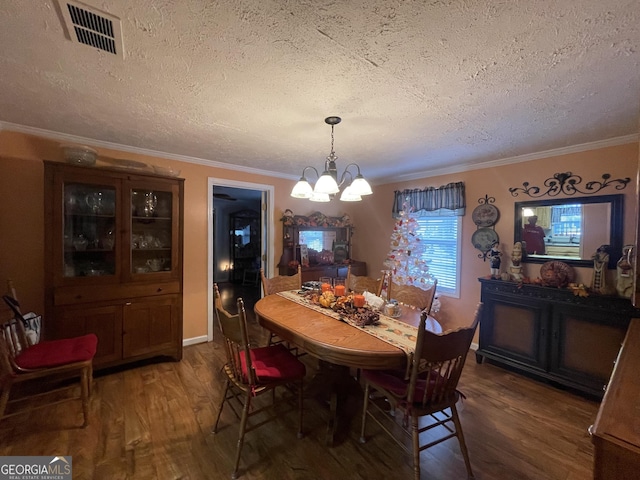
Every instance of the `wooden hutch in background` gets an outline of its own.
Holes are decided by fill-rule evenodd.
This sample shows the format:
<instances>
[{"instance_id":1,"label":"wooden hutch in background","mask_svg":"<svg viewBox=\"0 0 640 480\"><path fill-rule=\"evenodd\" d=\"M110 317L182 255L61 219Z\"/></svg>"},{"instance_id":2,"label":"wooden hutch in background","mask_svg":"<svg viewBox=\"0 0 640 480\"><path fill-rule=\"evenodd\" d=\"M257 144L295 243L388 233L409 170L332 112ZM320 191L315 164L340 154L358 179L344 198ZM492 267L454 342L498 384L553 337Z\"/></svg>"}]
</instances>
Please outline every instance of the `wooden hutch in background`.
<instances>
[{"instance_id":1,"label":"wooden hutch in background","mask_svg":"<svg viewBox=\"0 0 640 480\"><path fill-rule=\"evenodd\" d=\"M348 268L350 264L354 275L367 275L366 263L351 259L351 239L353 232L353 225L347 215L340 217L330 217L316 211L308 216L294 215L291 210L286 210L282 219L283 223L283 251L278 267L280 275L290 275L294 274L299 263L302 268L302 282L316 281L322 276L346 278Z\"/></svg>"},{"instance_id":2,"label":"wooden hutch in background","mask_svg":"<svg viewBox=\"0 0 640 480\"><path fill-rule=\"evenodd\" d=\"M260 266L260 250L261 228L261 219L260 212L249 209L245 209L231 213L229 217L230 229L230 256L232 265L230 282L243 282L249 272L253 272L253 275L256 279Z\"/></svg>"}]
</instances>

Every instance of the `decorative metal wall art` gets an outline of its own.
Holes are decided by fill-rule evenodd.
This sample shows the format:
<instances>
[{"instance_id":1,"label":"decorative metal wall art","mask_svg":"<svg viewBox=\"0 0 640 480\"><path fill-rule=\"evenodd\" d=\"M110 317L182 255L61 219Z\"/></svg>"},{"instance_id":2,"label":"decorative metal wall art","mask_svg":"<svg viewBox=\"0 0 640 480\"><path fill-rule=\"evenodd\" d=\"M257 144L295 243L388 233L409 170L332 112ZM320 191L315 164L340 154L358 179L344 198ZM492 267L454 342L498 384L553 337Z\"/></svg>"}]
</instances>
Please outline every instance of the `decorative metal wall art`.
<instances>
[{"instance_id":1,"label":"decorative metal wall art","mask_svg":"<svg viewBox=\"0 0 640 480\"><path fill-rule=\"evenodd\" d=\"M499 242L499 238L495 230L494 226L499 217L499 210L493 205L495 198L486 196L478 200L479 205L472 211L472 218L477 227L471 238L471 242L476 249L481 250L477 257L486 260L493 245Z\"/></svg>"},{"instance_id":2,"label":"decorative metal wall art","mask_svg":"<svg viewBox=\"0 0 640 480\"><path fill-rule=\"evenodd\" d=\"M510 193L515 197L522 193L534 198L545 196L554 197L562 193L566 195L573 195L577 193L586 195L590 194L594 194L609 186L615 186L616 190L623 190L631 180L629 177L622 179L611 179L611 175L607 173L602 175L602 181L596 180L587 182L583 187L578 187L582 182L582 177L575 175L571 172L557 173L552 177L544 180L544 185L546 191L536 186L531 186L528 181L523 183L523 188L517 187L509 188Z\"/></svg>"}]
</instances>

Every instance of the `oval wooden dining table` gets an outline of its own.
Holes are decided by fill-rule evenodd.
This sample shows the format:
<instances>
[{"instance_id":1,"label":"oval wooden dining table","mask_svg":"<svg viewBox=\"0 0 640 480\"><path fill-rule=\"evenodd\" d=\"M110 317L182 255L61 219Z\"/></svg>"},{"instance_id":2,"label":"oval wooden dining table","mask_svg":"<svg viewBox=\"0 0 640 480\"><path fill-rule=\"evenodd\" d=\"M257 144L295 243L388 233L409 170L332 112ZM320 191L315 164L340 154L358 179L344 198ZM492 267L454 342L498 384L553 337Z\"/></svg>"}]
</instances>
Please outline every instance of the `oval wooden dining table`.
<instances>
[{"instance_id":1,"label":"oval wooden dining table","mask_svg":"<svg viewBox=\"0 0 640 480\"><path fill-rule=\"evenodd\" d=\"M338 397L345 389L345 384L354 380L349 375L349 368L378 369L406 368L407 354L401 349L356 327L276 294L272 294L264 297L256 303L254 308L258 322L264 328L278 335L282 340L294 344L320 360L321 371L318 375L324 382L330 392L330 418L327 439L327 444L332 445L337 425L336 420ZM403 306L402 314L398 320L415 326L419 324L420 310ZM442 333L442 326L432 317L428 317L426 328L435 333Z\"/></svg>"}]
</instances>

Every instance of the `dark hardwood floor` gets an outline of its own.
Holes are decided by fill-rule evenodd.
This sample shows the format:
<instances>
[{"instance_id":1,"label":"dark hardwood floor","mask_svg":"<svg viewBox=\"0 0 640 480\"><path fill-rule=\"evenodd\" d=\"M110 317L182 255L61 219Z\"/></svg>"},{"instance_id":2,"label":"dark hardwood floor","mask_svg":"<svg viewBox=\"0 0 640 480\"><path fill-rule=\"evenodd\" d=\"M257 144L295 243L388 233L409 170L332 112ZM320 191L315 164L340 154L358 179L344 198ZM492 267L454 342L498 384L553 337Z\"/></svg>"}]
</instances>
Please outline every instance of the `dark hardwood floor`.
<instances>
[{"instance_id":1,"label":"dark hardwood floor","mask_svg":"<svg viewBox=\"0 0 640 480\"><path fill-rule=\"evenodd\" d=\"M223 383L221 369L224 353L219 342L221 335L216 330L214 342L185 347L182 362L158 362L96 375L91 403L90 425L83 430L80 401L73 401L8 417L0 421L0 455L73 455L73 479L230 479L238 432L238 420L228 408L223 411L219 434L211 434ZM598 403L488 364L477 365L471 352L459 386L466 396L459 411L476 478L480 480L585 480L592 477L592 448L586 428L595 420ZM275 421L247 434L241 462L242 479L412 479L411 458L389 439L372 422L368 422L368 443L359 444L361 394L352 396L340 412L340 427L335 447L324 445L329 410L324 402L315 398L305 400L305 439L296 439L296 412L286 413ZM454 480L465 478L465 468L456 440L450 440L421 453L423 479ZM266 335L251 316L251 335L258 342L266 340ZM302 358L307 364L310 378L318 363L308 355ZM28 408L28 403L18 402L17 407Z\"/></svg>"}]
</instances>

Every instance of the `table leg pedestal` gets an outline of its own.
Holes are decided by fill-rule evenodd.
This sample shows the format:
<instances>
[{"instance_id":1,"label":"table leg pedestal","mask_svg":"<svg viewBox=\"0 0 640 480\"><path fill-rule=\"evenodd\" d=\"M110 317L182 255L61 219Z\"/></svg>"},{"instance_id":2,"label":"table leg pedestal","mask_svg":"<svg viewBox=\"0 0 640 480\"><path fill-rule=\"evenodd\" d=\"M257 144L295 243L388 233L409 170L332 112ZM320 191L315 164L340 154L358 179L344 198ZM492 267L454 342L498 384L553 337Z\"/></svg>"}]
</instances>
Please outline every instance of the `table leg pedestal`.
<instances>
[{"instance_id":1,"label":"table leg pedestal","mask_svg":"<svg viewBox=\"0 0 640 480\"><path fill-rule=\"evenodd\" d=\"M333 446L339 427L339 415L346 405L349 398L359 399L362 393L361 387L355 378L351 375L349 367L335 364L326 361L320 360L318 373L312 378L309 384L305 389L309 397L318 397L329 404L329 419L327 427L326 442L327 446Z\"/></svg>"}]
</instances>

